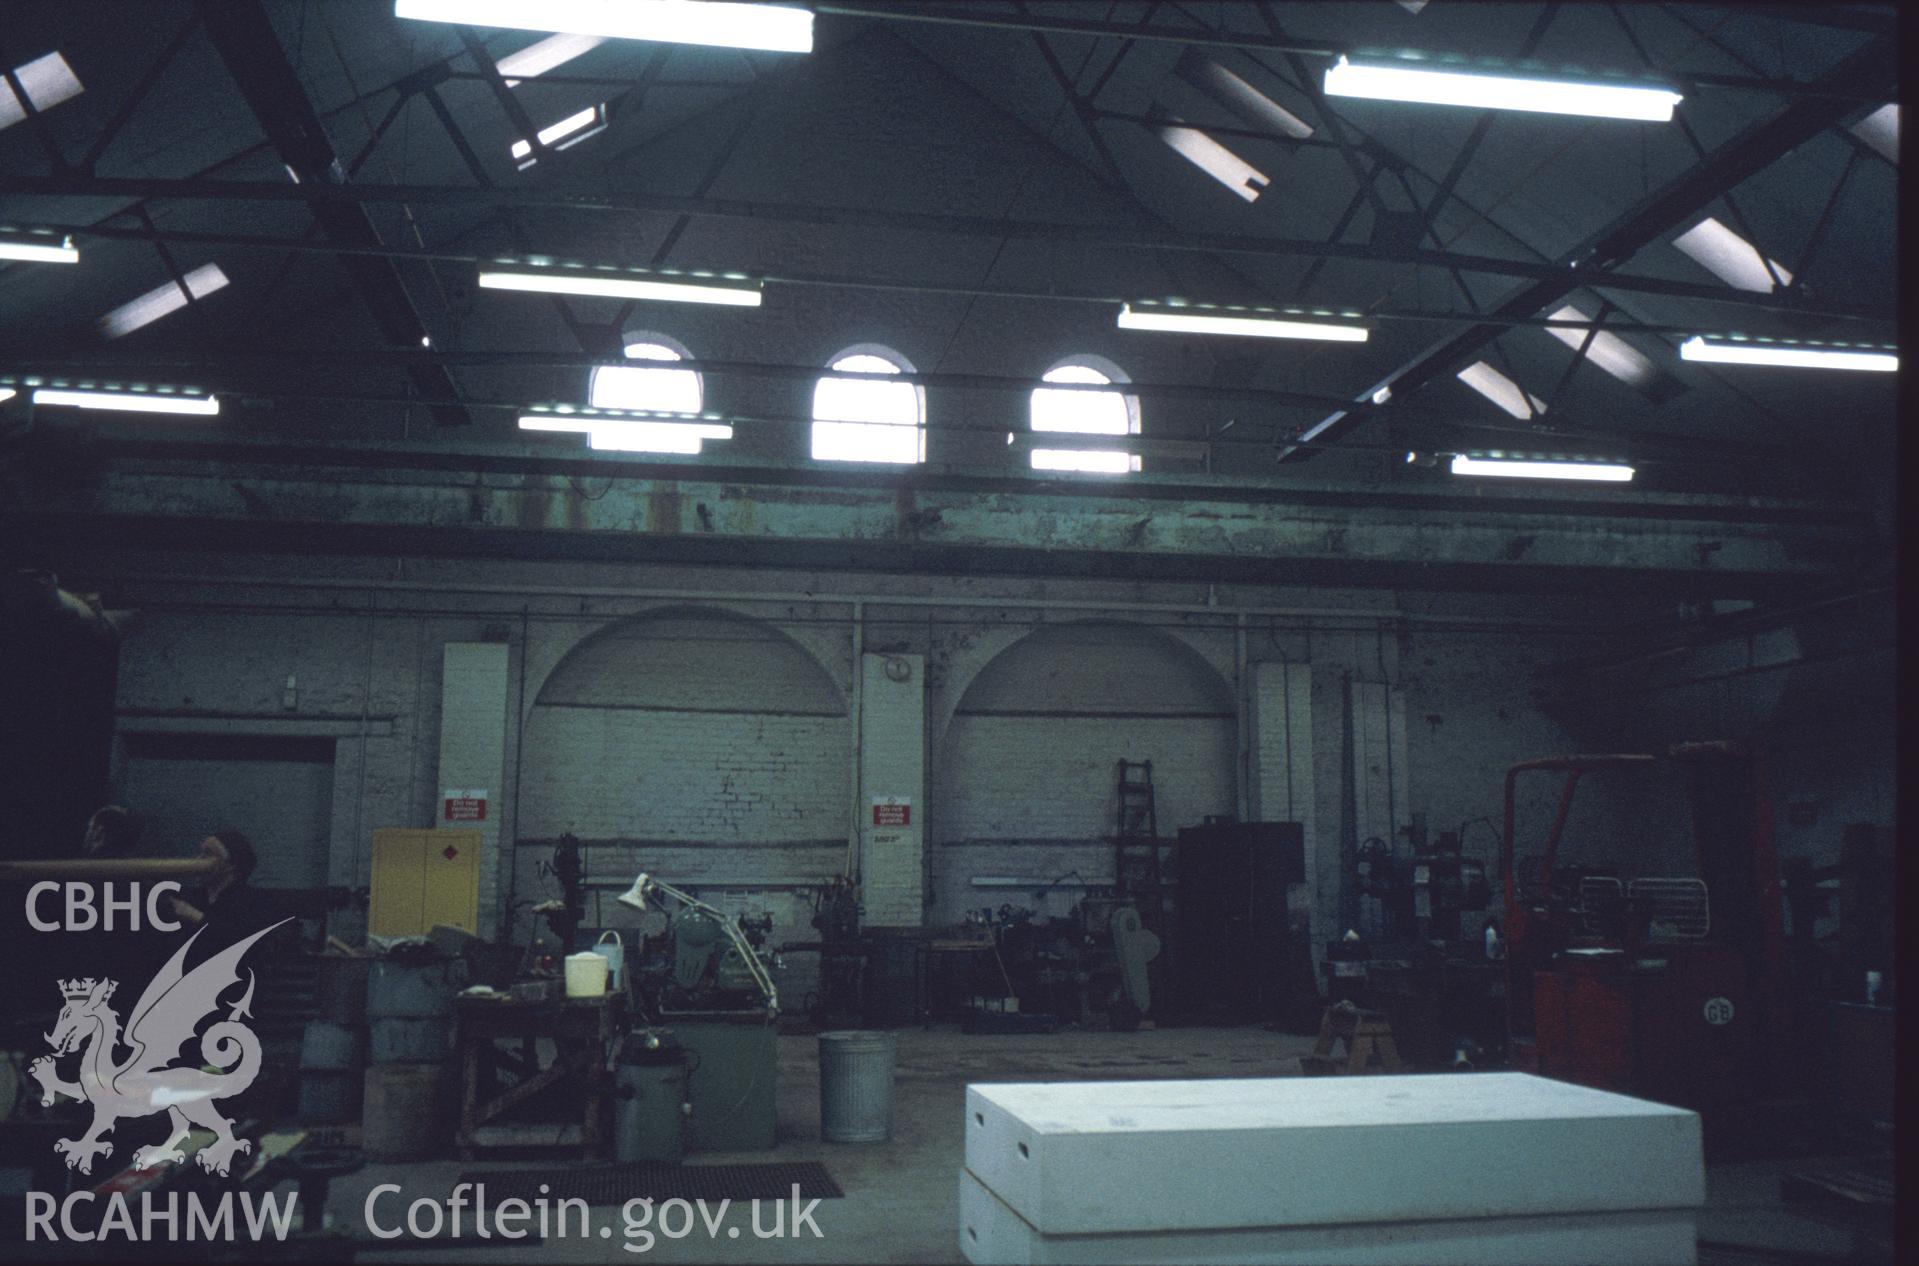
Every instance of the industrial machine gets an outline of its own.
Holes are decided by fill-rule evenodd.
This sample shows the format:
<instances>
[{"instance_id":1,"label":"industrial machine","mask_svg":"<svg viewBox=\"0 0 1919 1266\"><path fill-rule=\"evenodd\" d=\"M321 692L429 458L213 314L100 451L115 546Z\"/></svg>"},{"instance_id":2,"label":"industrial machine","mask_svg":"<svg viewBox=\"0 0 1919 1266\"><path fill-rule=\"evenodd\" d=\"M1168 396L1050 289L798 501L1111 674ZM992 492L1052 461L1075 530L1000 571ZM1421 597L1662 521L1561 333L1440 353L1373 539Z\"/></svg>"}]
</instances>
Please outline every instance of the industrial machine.
<instances>
[{"instance_id":1,"label":"industrial machine","mask_svg":"<svg viewBox=\"0 0 1919 1266\"><path fill-rule=\"evenodd\" d=\"M1743 742L1680 744L1661 756L1630 754L1547 758L1516 763L1507 773L1500 870L1505 902L1508 1021L1513 1063L1522 1069L1693 1108L1712 1121L1730 1123L1729 1112L1778 1094L1791 1075L1781 1042L1791 1033L1790 999L1785 985L1779 875L1760 755ZM1679 876L1618 874L1564 866L1559 855L1575 792L1588 775L1623 775L1662 769L1682 774L1689 794L1694 874ZM1560 774L1565 780L1542 849L1529 867L1516 857L1516 785L1522 774ZM1643 797L1633 803L1642 813L1664 813L1669 807ZM1630 872L1634 859L1624 855L1616 869Z\"/></svg>"},{"instance_id":2,"label":"industrial machine","mask_svg":"<svg viewBox=\"0 0 1919 1266\"><path fill-rule=\"evenodd\" d=\"M687 1056L685 1146L688 1151L768 1150L776 1145L777 1043L778 994L770 972L771 953L764 946L774 921L768 913L732 918L681 889L642 872L618 901L642 912L657 904L670 916L664 933L645 938L635 977L643 1011L674 1040Z\"/></svg>"},{"instance_id":3,"label":"industrial machine","mask_svg":"<svg viewBox=\"0 0 1919 1266\"><path fill-rule=\"evenodd\" d=\"M649 898L665 897L674 903L664 934L646 938L636 977L647 1013L659 1020L685 1013L760 1012L772 1017L778 1013L777 990L770 975L770 953L763 948L772 927L771 914L741 915L735 920L682 890L642 873L618 901L645 912Z\"/></svg>"},{"instance_id":4,"label":"industrial machine","mask_svg":"<svg viewBox=\"0 0 1919 1266\"><path fill-rule=\"evenodd\" d=\"M1382 841L1372 840L1359 850L1354 868L1357 893L1379 901L1382 927L1376 939L1392 943L1454 945L1462 941L1462 914L1486 910L1491 892L1483 863L1462 856L1460 832L1441 832L1430 849L1415 841L1411 852L1397 853Z\"/></svg>"},{"instance_id":5,"label":"industrial machine","mask_svg":"<svg viewBox=\"0 0 1919 1266\"><path fill-rule=\"evenodd\" d=\"M967 936L949 943L955 947L976 947L974 954L938 956L952 960L949 971L933 970L931 1007L935 1014L958 1014L964 1024L983 1032L1044 1032L1062 1024L1103 1024L1117 1030L1137 1029L1154 1004L1148 968L1159 952L1159 937L1144 927L1135 903L1105 895L1088 895L1064 917L1044 917L1027 907L1007 904L968 911L962 929ZM1016 1000L1017 1011L981 1010L966 1003L977 998Z\"/></svg>"},{"instance_id":6,"label":"industrial machine","mask_svg":"<svg viewBox=\"0 0 1919 1266\"><path fill-rule=\"evenodd\" d=\"M1487 909L1491 898L1484 864L1462 854L1462 829L1440 832L1429 846L1422 830L1407 830L1405 844L1396 848L1377 838L1349 851L1345 896L1350 920L1340 936L1328 943L1323 964L1330 999L1380 1010L1389 1017L1400 1055L1414 1068L1471 1068L1497 1056L1504 1044L1503 969L1492 957L1480 921L1469 917Z\"/></svg>"}]
</instances>

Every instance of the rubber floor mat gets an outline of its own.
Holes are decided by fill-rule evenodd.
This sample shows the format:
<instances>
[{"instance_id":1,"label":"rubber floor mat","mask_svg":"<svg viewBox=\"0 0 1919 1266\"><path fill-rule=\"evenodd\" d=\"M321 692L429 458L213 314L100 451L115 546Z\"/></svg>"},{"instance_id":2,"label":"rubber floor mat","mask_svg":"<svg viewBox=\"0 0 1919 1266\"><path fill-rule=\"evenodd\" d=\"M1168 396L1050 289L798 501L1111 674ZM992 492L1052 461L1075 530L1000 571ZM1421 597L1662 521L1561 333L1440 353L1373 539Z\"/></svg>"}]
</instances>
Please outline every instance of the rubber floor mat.
<instances>
[{"instance_id":1,"label":"rubber floor mat","mask_svg":"<svg viewBox=\"0 0 1919 1266\"><path fill-rule=\"evenodd\" d=\"M488 1203L513 1198L528 1200L584 1199L589 1205L617 1205L636 1198L702 1200L781 1200L793 1196L796 1183L800 1199L839 1198L844 1194L822 1162L811 1161L741 1164L677 1165L660 1162L642 1162L545 1170L527 1169L462 1172L459 1183L484 1184Z\"/></svg>"}]
</instances>

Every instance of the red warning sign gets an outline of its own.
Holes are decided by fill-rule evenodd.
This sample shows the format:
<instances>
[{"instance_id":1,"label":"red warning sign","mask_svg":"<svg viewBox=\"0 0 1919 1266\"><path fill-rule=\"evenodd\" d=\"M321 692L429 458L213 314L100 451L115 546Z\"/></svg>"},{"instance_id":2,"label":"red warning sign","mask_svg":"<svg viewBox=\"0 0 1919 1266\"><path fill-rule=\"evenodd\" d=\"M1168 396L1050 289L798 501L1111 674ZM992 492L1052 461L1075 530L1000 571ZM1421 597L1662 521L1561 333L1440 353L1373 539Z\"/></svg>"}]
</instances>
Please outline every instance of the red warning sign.
<instances>
[{"instance_id":1,"label":"red warning sign","mask_svg":"<svg viewBox=\"0 0 1919 1266\"><path fill-rule=\"evenodd\" d=\"M468 822L485 821L487 814L487 795L485 789L448 789L443 798L443 820L450 822Z\"/></svg>"},{"instance_id":2,"label":"red warning sign","mask_svg":"<svg viewBox=\"0 0 1919 1266\"><path fill-rule=\"evenodd\" d=\"M874 827L885 827L902 828L910 826L910 800L898 797L886 797L872 800L872 823Z\"/></svg>"}]
</instances>

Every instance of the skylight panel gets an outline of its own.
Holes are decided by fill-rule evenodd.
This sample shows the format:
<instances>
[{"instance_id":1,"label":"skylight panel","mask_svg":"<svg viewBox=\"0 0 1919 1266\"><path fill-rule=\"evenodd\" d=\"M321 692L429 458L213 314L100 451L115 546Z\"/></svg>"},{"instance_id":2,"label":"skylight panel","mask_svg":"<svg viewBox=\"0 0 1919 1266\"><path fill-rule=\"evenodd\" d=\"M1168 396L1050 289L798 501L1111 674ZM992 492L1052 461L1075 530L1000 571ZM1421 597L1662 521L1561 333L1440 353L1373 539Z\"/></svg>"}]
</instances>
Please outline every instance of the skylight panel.
<instances>
[{"instance_id":1,"label":"skylight panel","mask_svg":"<svg viewBox=\"0 0 1919 1266\"><path fill-rule=\"evenodd\" d=\"M561 33L550 36L497 61L497 68L509 87L517 86L523 79L534 78L567 63L606 42L605 36Z\"/></svg>"},{"instance_id":2,"label":"skylight panel","mask_svg":"<svg viewBox=\"0 0 1919 1266\"><path fill-rule=\"evenodd\" d=\"M97 323L101 333L108 339L121 337L162 318L186 306L188 299L177 282L170 281L105 314ZM229 280L217 264L208 263L184 275L185 287L195 301L200 300L229 284Z\"/></svg>"},{"instance_id":3,"label":"skylight panel","mask_svg":"<svg viewBox=\"0 0 1919 1266\"><path fill-rule=\"evenodd\" d=\"M822 377L815 388L810 453L815 460L826 460L918 464L926 459L921 391L914 383L833 377ZM840 357L830 367L842 372L899 374L903 367L878 354L861 353Z\"/></svg>"},{"instance_id":4,"label":"skylight panel","mask_svg":"<svg viewBox=\"0 0 1919 1266\"><path fill-rule=\"evenodd\" d=\"M1898 160L1900 106L1895 102L1883 106L1857 123L1850 129L1852 133L1896 166Z\"/></svg>"},{"instance_id":5,"label":"skylight panel","mask_svg":"<svg viewBox=\"0 0 1919 1266\"><path fill-rule=\"evenodd\" d=\"M1254 203L1270 183L1268 176L1201 130L1187 126L1180 126L1175 123L1158 128L1158 135L1168 146L1244 200Z\"/></svg>"},{"instance_id":6,"label":"skylight panel","mask_svg":"<svg viewBox=\"0 0 1919 1266\"><path fill-rule=\"evenodd\" d=\"M1546 411L1546 404L1536 396L1522 390L1516 383L1484 361L1478 361L1459 372L1457 378L1516 419L1529 419Z\"/></svg>"},{"instance_id":7,"label":"skylight panel","mask_svg":"<svg viewBox=\"0 0 1919 1266\"><path fill-rule=\"evenodd\" d=\"M1177 64L1175 74L1252 125L1292 139L1306 139L1314 133L1312 127L1253 87L1237 74L1190 49Z\"/></svg>"},{"instance_id":8,"label":"skylight panel","mask_svg":"<svg viewBox=\"0 0 1919 1266\"><path fill-rule=\"evenodd\" d=\"M1759 293L1769 293L1775 289L1774 277L1767 267L1767 261L1751 243L1716 219L1710 217L1673 240L1676 247L1725 283L1737 289ZM1790 284L1793 276L1783 267L1773 260L1771 264L1781 283Z\"/></svg>"},{"instance_id":9,"label":"skylight panel","mask_svg":"<svg viewBox=\"0 0 1919 1266\"><path fill-rule=\"evenodd\" d=\"M1656 371L1652 361L1615 334L1602 329L1594 333L1589 345L1586 330L1547 326L1547 332L1576 351L1584 346L1587 360L1618 380L1634 386L1643 386L1651 381ZM1576 306L1569 304L1550 314L1549 319L1557 321L1592 321L1591 317Z\"/></svg>"},{"instance_id":10,"label":"skylight panel","mask_svg":"<svg viewBox=\"0 0 1919 1266\"><path fill-rule=\"evenodd\" d=\"M56 51L14 68L13 73L36 113L43 113L55 106L80 94L84 88L60 53ZM26 112L6 77L0 77L0 130L26 119Z\"/></svg>"},{"instance_id":11,"label":"skylight panel","mask_svg":"<svg viewBox=\"0 0 1919 1266\"><path fill-rule=\"evenodd\" d=\"M618 366L602 366L592 373L589 390L589 403L595 408L652 411L674 413L698 413L702 407L703 392L699 375L693 370ZM637 342L625 346L625 355L631 359L671 362L682 360L681 354L661 343Z\"/></svg>"},{"instance_id":12,"label":"skylight panel","mask_svg":"<svg viewBox=\"0 0 1919 1266\"><path fill-rule=\"evenodd\" d=\"M607 112L605 104L601 103L581 111L543 129L537 135L542 145L557 152L565 150L602 132L607 126ZM519 169L524 171L538 161L529 142L523 139L513 143L511 153Z\"/></svg>"}]
</instances>

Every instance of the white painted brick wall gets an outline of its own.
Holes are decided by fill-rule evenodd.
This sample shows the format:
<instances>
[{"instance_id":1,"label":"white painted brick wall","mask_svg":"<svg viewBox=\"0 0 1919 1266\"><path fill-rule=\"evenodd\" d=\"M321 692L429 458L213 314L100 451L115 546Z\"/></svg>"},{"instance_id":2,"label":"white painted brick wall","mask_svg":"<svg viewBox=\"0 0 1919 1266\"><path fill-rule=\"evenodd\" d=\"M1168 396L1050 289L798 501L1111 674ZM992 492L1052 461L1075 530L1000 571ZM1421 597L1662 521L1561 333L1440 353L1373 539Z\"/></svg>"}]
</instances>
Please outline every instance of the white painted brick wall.
<instances>
[{"instance_id":1,"label":"white painted brick wall","mask_svg":"<svg viewBox=\"0 0 1919 1266\"><path fill-rule=\"evenodd\" d=\"M727 912L768 910L774 917L773 943L812 939L810 893L777 886L818 883L844 870L851 808L850 729L842 690L813 654L767 625L718 613L677 609L593 630L563 630L575 639L563 655L543 647L544 660L557 664L536 688L524 731L515 884L516 899L527 903L560 895L556 884L537 873L559 835L572 832L586 845L587 876L627 882L642 869L690 890ZM817 955L792 954L780 983L790 1010L816 985ZM612 900L619 889L592 889L586 925L630 929L637 916ZM521 936L541 927L521 916ZM764 890L740 889L740 883L765 883Z\"/></svg>"},{"instance_id":2,"label":"white painted brick wall","mask_svg":"<svg viewBox=\"0 0 1919 1266\"><path fill-rule=\"evenodd\" d=\"M1170 837L1182 825L1196 825L1207 815L1234 812L1234 722L1230 719L1204 719L960 716L949 729L943 757L941 833L942 839L1110 839L1117 825L1117 763L1121 760L1152 760L1159 833Z\"/></svg>"},{"instance_id":3,"label":"white painted brick wall","mask_svg":"<svg viewBox=\"0 0 1919 1266\"><path fill-rule=\"evenodd\" d=\"M862 665L860 818L862 922L873 927L919 926L923 921L924 840L926 827L925 762L925 658L915 654L867 654ZM900 797L910 801L907 827L875 827L870 802L877 797ZM887 673L889 662L903 667L904 677L896 681Z\"/></svg>"},{"instance_id":4,"label":"white painted brick wall","mask_svg":"<svg viewBox=\"0 0 1919 1266\"><path fill-rule=\"evenodd\" d=\"M584 838L740 843L845 838L849 800L846 719L653 711L613 708L539 707L529 720L521 781L520 838L548 840L568 831Z\"/></svg>"},{"instance_id":5,"label":"white painted brick wall","mask_svg":"<svg viewBox=\"0 0 1919 1266\"><path fill-rule=\"evenodd\" d=\"M504 761L507 720L508 647L502 643L455 643L444 646L437 793L442 799L450 789L484 791L487 802L486 818L479 822L439 822L443 826L465 830L479 829L482 836L479 929L489 935L498 924L498 852L500 845L500 812L505 799Z\"/></svg>"},{"instance_id":6,"label":"white painted brick wall","mask_svg":"<svg viewBox=\"0 0 1919 1266\"><path fill-rule=\"evenodd\" d=\"M508 687L527 716L520 838L543 840L572 825L583 837L630 841L621 867L752 882L825 879L843 865L851 804L849 720L850 642L844 603L761 604L766 628L714 610L668 612L623 600L559 598L538 591L568 584L849 592L869 587L970 597L1099 598L1122 621L1129 602L1193 601L1199 589L1078 582L866 577L648 567L409 560L406 574L431 583L525 584L526 595L383 590L372 615L361 595L323 612L297 584L309 574L389 576L370 562L244 558L194 566L257 574L281 567L287 585L247 589L247 601L294 601L299 612L230 613L234 589L150 586L121 652L119 708L238 717L278 716L286 674L300 678L299 716L386 720L392 733L336 744L330 880L364 885L368 836L376 826L432 824L440 785L441 681L445 644L526 636L527 693ZM900 609L877 635L901 651L909 629L924 629L931 724L926 812L931 921L1031 895L970 887L972 875L1001 874L1044 880L1074 869L1101 883L1110 865L1112 763L1121 757L1155 759L1165 829L1233 808L1232 720L954 716L978 675L1033 630L1032 620L1076 620L1078 613ZM1337 913L1339 840L1349 830L1342 705L1349 675L1404 687L1411 766L1408 800L1435 831L1498 810L1499 775L1512 759L1626 741L1618 735L1574 735L1527 697L1528 666L1574 650L1529 639L1418 632L1405 643L1367 633L1253 626L1254 674L1264 651L1310 666L1315 700L1310 725L1319 927ZM1166 636L1184 643L1222 679L1231 671L1231 631L1162 628L1005 681L1007 705L1082 695L1138 676L1139 641ZM539 704L544 687L571 676L564 702L621 702L620 719L549 725L564 709ZM771 891L746 903L775 910L775 941L810 939L805 899ZM537 844L502 859L517 902L552 895L531 878L547 850ZM1296 606L1364 605L1371 595L1246 590L1238 600ZM1496 837L1480 825L1467 834L1467 852L1485 856ZM360 933L355 915L336 914L331 927L351 940ZM625 783L606 775L610 752L637 773ZM1047 911L1063 914L1075 893L1048 897ZM1257 749L1249 766L1257 805L1262 765ZM793 955L793 972L811 973L810 955ZM188 565L161 559L151 570L172 573ZM707 889L724 906L740 889ZM1170 700L1139 696L1140 711Z\"/></svg>"}]
</instances>

